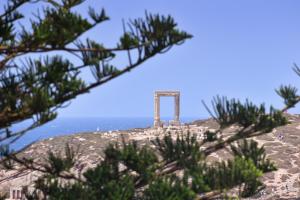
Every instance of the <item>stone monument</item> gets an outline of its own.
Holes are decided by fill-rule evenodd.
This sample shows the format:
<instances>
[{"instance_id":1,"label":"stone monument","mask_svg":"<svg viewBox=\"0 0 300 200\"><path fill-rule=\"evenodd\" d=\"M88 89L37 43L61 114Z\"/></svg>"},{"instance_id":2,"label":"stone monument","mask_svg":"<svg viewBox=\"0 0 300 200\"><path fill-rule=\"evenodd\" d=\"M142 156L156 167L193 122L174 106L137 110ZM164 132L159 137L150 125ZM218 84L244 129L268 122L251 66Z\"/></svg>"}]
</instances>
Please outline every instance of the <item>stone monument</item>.
<instances>
[{"instance_id":1,"label":"stone monument","mask_svg":"<svg viewBox=\"0 0 300 200\"><path fill-rule=\"evenodd\" d=\"M180 112L180 92L178 91L155 91L154 98L154 127L156 128L164 126L160 119L160 97L163 96L169 96L174 97L175 109L174 116L174 120L170 121L170 125L179 126L180 124L179 116Z\"/></svg>"},{"instance_id":2,"label":"stone monument","mask_svg":"<svg viewBox=\"0 0 300 200\"><path fill-rule=\"evenodd\" d=\"M11 188L10 189L9 198L5 199L8 200L21 200L25 199L25 197L23 193L23 188L21 187L13 187Z\"/></svg>"}]
</instances>

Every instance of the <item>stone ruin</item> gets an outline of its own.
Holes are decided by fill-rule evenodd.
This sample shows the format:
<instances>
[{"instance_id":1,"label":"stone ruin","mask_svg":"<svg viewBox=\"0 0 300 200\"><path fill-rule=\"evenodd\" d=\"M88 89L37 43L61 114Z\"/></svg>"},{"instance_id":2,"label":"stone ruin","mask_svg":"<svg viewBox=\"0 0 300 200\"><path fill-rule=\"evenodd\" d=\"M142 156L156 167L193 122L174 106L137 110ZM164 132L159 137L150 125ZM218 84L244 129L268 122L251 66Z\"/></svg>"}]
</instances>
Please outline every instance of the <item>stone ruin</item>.
<instances>
[{"instance_id":1,"label":"stone ruin","mask_svg":"<svg viewBox=\"0 0 300 200\"><path fill-rule=\"evenodd\" d=\"M26 193L32 193L34 191L34 187L30 186L12 186L14 187L10 187L9 196L9 197L4 200L27 200L26 195ZM42 198L41 192L38 192L39 199L43 199Z\"/></svg>"},{"instance_id":2,"label":"stone ruin","mask_svg":"<svg viewBox=\"0 0 300 200\"><path fill-rule=\"evenodd\" d=\"M11 187L10 190L9 194L9 198L5 199L8 200L24 200L25 198L24 194L23 193L23 188L21 187Z\"/></svg>"},{"instance_id":3,"label":"stone ruin","mask_svg":"<svg viewBox=\"0 0 300 200\"><path fill-rule=\"evenodd\" d=\"M174 120L170 121L169 124L170 125L175 126L179 126L180 124L179 116L180 112L180 92L178 91L155 91L154 98L154 128L163 127L164 124L163 123L160 119L160 97L169 96L174 97L174 103L175 109L174 116Z\"/></svg>"}]
</instances>

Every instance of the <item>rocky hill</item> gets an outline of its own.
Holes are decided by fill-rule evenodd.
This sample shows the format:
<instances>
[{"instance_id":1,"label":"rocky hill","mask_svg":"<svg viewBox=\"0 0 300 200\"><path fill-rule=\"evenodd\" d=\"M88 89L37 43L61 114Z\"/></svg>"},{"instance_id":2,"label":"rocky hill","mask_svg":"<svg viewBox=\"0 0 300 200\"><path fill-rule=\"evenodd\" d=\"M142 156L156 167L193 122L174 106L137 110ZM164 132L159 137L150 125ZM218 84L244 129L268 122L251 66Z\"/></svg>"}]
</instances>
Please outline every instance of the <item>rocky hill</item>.
<instances>
[{"instance_id":1,"label":"rocky hill","mask_svg":"<svg viewBox=\"0 0 300 200\"><path fill-rule=\"evenodd\" d=\"M209 129L218 129L218 124L211 119L198 121L178 127L168 127L161 129L155 129L151 128L143 129L135 129L124 131L96 132L88 133L82 133L71 135L51 138L35 143L23 151L19 156L31 157L42 162L46 154L49 150L59 153L63 152L66 142L75 148L79 147L78 161L75 167L75 172L83 171L87 168L95 166L102 158L103 154L103 150L110 142L121 142L123 138L126 141L135 140L142 145L147 144L151 145L150 140L160 137L169 132L176 138L177 133L189 131L197 135L200 141L203 137L203 132ZM268 156L271 160L275 162L278 169L277 171L265 174L262 178L267 187L251 199L300 199L300 116L290 115L288 117L291 123L285 126L273 130L273 132L254 138L260 145L264 145ZM14 171L0 170L0 192L7 192L11 186L15 186L30 185L39 175L39 173L30 171ZM209 156L207 162L213 162L217 160L231 159L231 154L224 150L221 150ZM234 133L237 127L233 126L225 130L224 134L230 135Z\"/></svg>"}]
</instances>

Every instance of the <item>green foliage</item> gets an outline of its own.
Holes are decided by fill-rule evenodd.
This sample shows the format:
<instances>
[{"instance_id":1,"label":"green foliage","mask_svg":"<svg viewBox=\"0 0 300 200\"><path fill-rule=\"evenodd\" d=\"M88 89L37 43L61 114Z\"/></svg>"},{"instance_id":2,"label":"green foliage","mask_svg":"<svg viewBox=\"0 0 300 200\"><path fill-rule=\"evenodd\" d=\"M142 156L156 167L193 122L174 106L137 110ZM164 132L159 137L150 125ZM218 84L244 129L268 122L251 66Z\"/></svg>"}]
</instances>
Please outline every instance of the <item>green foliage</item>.
<instances>
[{"instance_id":1,"label":"green foliage","mask_svg":"<svg viewBox=\"0 0 300 200\"><path fill-rule=\"evenodd\" d=\"M44 195L50 194L52 195L47 198L51 200L58 199L56 200L71 199L77 199L87 200L88 198L87 194L78 183L72 184L73 185L67 184L63 186L60 183L57 179L54 179L50 176L44 176L43 179L39 179L35 184L37 188L40 188L40 191L33 191L35 192L29 194L28 192L25 197L29 200L32 200L41 199L41 193Z\"/></svg>"},{"instance_id":2,"label":"green foliage","mask_svg":"<svg viewBox=\"0 0 300 200\"><path fill-rule=\"evenodd\" d=\"M60 156L54 157L54 154L49 154L48 159L51 160L51 164L52 168L47 169L49 173L46 174L35 182L36 189L33 194L27 194L27 196L34 199L38 198L39 192L37 191L41 191L44 196L50 199L73 199L110 200L115 200L132 199L134 192L133 177L125 174L121 176L119 169L119 161L115 162L108 161L108 158L93 169L89 169L83 174L84 182L80 181L74 183L60 180L57 171L63 168L67 171L71 170L70 169L68 164L66 167L60 165L65 162ZM53 174L53 168L57 169ZM66 161L70 159L65 158ZM70 161L66 163L71 163Z\"/></svg>"},{"instance_id":3,"label":"green foliage","mask_svg":"<svg viewBox=\"0 0 300 200\"><path fill-rule=\"evenodd\" d=\"M248 197L256 193L262 184L258 179L258 178L262 176L262 171L257 168L251 159L245 159L237 157L238 158L235 158L233 163L232 165L229 161L229 166L231 174L233 174L233 179L237 182L241 182L245 183L242 193L243 198L244 197Z\"/></svg>"},{"instance_id":4,"label":"green foliage","mask_svg":"<svg viewBox=\"0 0 300 200\"><path fill-rule=\"evenodd\" d=\"M63 47L67 44L71 42L75 39L81 34L92 27L93 25L85 19L80 15L72 12L70 9L66 9L64 8L47 8L43 10L44 17L37 16L38 20L32 23L32 32L29 32L24 29L20 36L21 36L21 43L26 47L30 47L39 45L48 46L54 48Z\"/></svg>"},{"instance_id":5,"label":"green foliage","mask_svg":"<svg viewBox=\"0 0 300 200\"><path fill-rule=\"evenodd\" d=\"M64 171L68 171L69 170L74 166L75 162L75 153L72 148L71 149L69 145L66 145L65 150L65 155L63 156L59 155L55 155L54 153L50 151L48 154L47 164L48 163L49 165L47 166L46 164L45 169L53 175L58 175Z\"/></svg>"},{"instance_id":6,"label":"green foliage","mask_svg":"<svg viewBox=\"0 0 300 200\"><path fill-rule=\"evenodd\" d=\"M1 145L0 148L0 154L1 164L4 168L9 170L12 169L13 169L13 164L12 160L8 159L4 159L5 157L11 153L13 152L10 150L8 145Z\"/></svg>"},{"instance_id":7,"label":"green foliage","mask_svg":"<svg viewBox=\"0 0 300 200\"><path fill-rule=\"evenodd\" d=\"M119 46L125 49L129 49L135 46L139 45L139 41L137 40L135 36L128 33L124 33L124 34L120 39L120 44Z\"/></svg>"},{"instance_id":8,"label":"green foliage","mask_svg":"<svg viewBox=\"0 0 300 200\"><path fill-rule=\"evenodd\" d=\"M287 107L294 107L294 106L298 101L297 88L290 85L286 86L284 86L282 85L277 91L276 89L276 93L284 99L284 102Z\"/></svg>"},{"instance_id":9,"label":"green foliage","mask_svg":"<svg viewBox=\"0 0 300 200\"><path fill-rule=\"evenodd\" d=\"M185 175L187 177L192 177L192 182L191 187L194 192L199 193L205 193L213 190L213 188L211 182L211 181L207 175L209 167L208 167L206 163L202 161L193 166L190 166Z\"/></svg>"},{"instance_id":10,"label":"green foliage","mask_svg":"<svg viewBox=\"0 0 300 200\"><path fill-rule=\"evenodd\" d=\"M132 199L134 194L134 181L132 177L128 175L120 176L117 170L115 170L117 166L105 162L99 165L94 169L89 170L83 174L86 179L86 183L88 187L87 191L88 191L90 199L98 199L102 200L109 199L113 200Z\"/></svg>"},{"instance_id":11,"label":"green foliage","mask_svg":"<svg viewBox=\"0 0 300 200\"><path fill-rule=\"evenodd\" d=\"M208 130L204 132L204 140L208 142L212 142L217 140L217 134L214 132L212 132Z\"/></svg>"},{"instance_id":12,"label":"green foliage","mask_svg":"<svg viewBox=\"0 0 300 200\"><path fill-rule=\"evenodd\" d=\"M114 58L115 56L114 52L106 51L104 46L90 39L86 39L86 41L85 43L81 42L77 42L77 47L80 49L93 49L93 51L83 51L81 52L83 60L84 65L97 65L99 64L99 60L109 60Z\"/></svg>"},{"instance_id":13,"label":"green foliage","mask_svg":"<svg viewBox=\"0 0 300 200\"><path fill-rule=\"evenodd\" d=\"M56 114L49 110L50 108L61 104L65 97L81 89L85 86L83 81L78 76L79 70L73 70L74 66L67 60L62 59L60 56L55 56L51 58L47 57L42 61L38 60L28 60L28 68L22 69L23 73L21 73L17 76L12 76L10 71L2 72L2 77L3 83L0 88L0 100L1 98L0 109L7 114L6 118L1 121L0 127L10 126L11 120L15 118L26 118L31 116L35 113L41 116L39 122L42 124L56 117ZM18 95L22 94L22 96Z\"/></svg>"},{"instance_id":14,"label":"green foliage","mask_svg":"<svg viewBox=\"0 0 300 200\"><path fill-rule=\"evenodd\" d=\"M220 97L218 96L213 99L212 103L214 114L210 110L204 102L204 104L207 109L214 119L220 124L221 128L224 128L235 123L240 125L245 128L250 126L254 126L257 131L262 131L267 132L278 126L285 125L287 122L281 111L279 111L270 106L269 113L267 113L264 104L257 106L248 100L243 104L239 100L233 99L229 100L225 97Z\"/></svg>"},{"instance_id":15,"label":"green foliage","mask_svg":"<svg viewBox=\"0 0 300 200\"><path fill-rule=\"evenodd\" d=\"M150 183L148 188L145 191L145 193L142 199L145 200L191 200L195 198L196 196L195 192L186 184L183 183L178 177L174 176L170 176L170 177L159 178L156 180Z\"/></svg>"},{"instance_id":16,"label":"green foliage","mask_svg":"<svg viewBox=\"0 0 300 200\"><path fill-rule=\"evenodd\" d=\"M130 170L134 171L139 174L138 178L139 184L146 182L148 182L152 178L157 167L154 163L158 163L158 159L155 153L146 146L144 146L140 148L135 141L131 143L127 144L123 141L123 147L121 150L118 146L114 145L110 145L105 151L105 155L106 157L105 162L107 162L113 164L117 167L118 167L116 163L120 162L127 167L128 170Z\"/></svg>"},{"instance_id":17,"label":"green foliage","mask_svg":"<svg viewBox=\"0 0 300 200\"><path fill-rule=\"evenodd\" d=\"M254 125L255 131L262 131L263 133L267 133L271 131L275 128L279 126L282 126L288 124L288 120L283 115L282 111L277 110L271 106L269 110L269 114L263 114L260 116L259 116L257 121Z\"/></svg>"},{"instance_id":18,"label":"green foliage","mask_svg":"<svg viewBox=\"0 0 300 200\"><path fill-rule=\"evenodd\" d=\"M234 160L223 161L220 163L216 163L210 166L203 164L199 165L188 172L192 179L192 187L195 192L199 193L203 193L211 191L219 190L221 191L230 189L234 187L244 185L242 196L248 196L252 195L256 193L261 183L258 179L263 173L256 167L251 159L246 159L239 157L235 157Z\"/></svg>"},{"instance_id":19,"label":"green foliage","mask_svg":"<svg viewBox=\"0 0 300 200\"><path fill-rule=\"evenodd\" d=\"M238 142L238 144L237 146L233 145L231 145L231 149L233 152L234 156L242 157L243 158L252 160L255 166L263 172L265 173L268 172L276 170L274 163L273 163L268 159L266 157L265 151L263 147L258 147L258 143L253 140L248 141L244 139L243 141Z\"/></svg>"},{"instance_id":20,"label":"green foliage","mask_svg":"<svg viewBox=\"0 0 300 200\"><path fill-rule=\"evenodd\" d=\"M183 31L178 30L176 27L177 25L174 20L171 16L166 16L168 17L157 15L153 15L146 13L146 17L145 20L141 19L141 18L134 20L129 24L129 28L134 31L129 32L125 32L123 36L121 37L119 47L127 49L131 48L136 45L140 45L139 41L147 44L144 49L145 56L151 56L154 52L162 50L166 46L171 43L173 44L177 44L182 42L183 38L189 38L193 36Z\"/></svg>"},{"instance_id":21,"label":"green foliage","mask_svg":"<svg viewBox=\"0 0 300 200\"><path fill-rule=\"evenodd\" d=\"M293 71L299 76L300 76L300 68L295 64L294 63Z\"/></svg>"},{"instance_id":22,"label":"green foliage","mask_svg":"<svg viewBox=\"0 0 300 200\"><path fill-rule=\"evenodd\" d=\"M202 158L203 158L202 152L198 151L201 145L197 140L196 135L192 135L188 132L187 136L181 135L177 135L176 141L172 139L171 135L165 136L162 141L158 138L152 143L156 146L164 160L168 163L175 161L177 161L177 165L181 167L185 167L192 166L196 163Z\"/></svg>"},{"instance_id":23,"label":"green foliage","mask_svg":"<svg viewBox=\"0 0 300 200\"><path fill-rule=\"evenodd\" d=\"M215 162L211 164L207 164L205 155L201 149L203 142L196 140L195 136L188 133L180 135L174 140L170 134L165 136L161 139L158 138L152 143L156 145L155 149L139 144L135 141L128 143L123 142L121 146L118 144L112 144L108 145L104 152L105 156L103 160L96 167L88 169L84 172L82 178L75 176L70 176L71 168L74 164L74 151L67 146L65 157L51 153L48 156L48 165L45 165L46 173L35 182L35 192L27 196L34 199L34 195L37 195L39 190L48 199L109 199L143 199L148 200L155 199L194 199L197 197L204 198L206 194L215 192L226 195L226 192L233 188L240 187L241 191L240 195L244 197L250 196L256 193L262 185L259 179L263 172L274 170L273 165L270 161L265 160L265 153L262 146L260 149L255 142L244 142L232 147L234 154L234 159L220 162ZM181 175L178 176L179 171Z\"/></svg>"}]
</instances>

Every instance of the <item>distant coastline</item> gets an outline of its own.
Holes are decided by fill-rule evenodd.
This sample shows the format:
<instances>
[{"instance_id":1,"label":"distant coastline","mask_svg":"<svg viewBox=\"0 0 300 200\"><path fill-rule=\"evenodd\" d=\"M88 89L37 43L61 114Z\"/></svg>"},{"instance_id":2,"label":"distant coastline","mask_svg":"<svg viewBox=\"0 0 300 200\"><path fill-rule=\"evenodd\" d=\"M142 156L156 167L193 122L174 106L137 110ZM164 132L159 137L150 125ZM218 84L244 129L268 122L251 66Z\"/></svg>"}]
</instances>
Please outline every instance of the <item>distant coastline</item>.
<instances>
[{"instance_id":1,"label":"distant coastline","mask_svg":"<svg viewBox=\"0 0 300 200\"><path fill-rule=\"evenodd\" d=\"M52 137L68 135L77 133L99 131L108 131L125 130L137 128L147 128L153 126L153 117L58 117L55 121L50 122L43 126L33 130L29 132L21 138L15 143L11 145L11 148L16 150L21 148L33 142ZM182 123L186 123L201 119L203 118L195 117L182 117L181 120ZM24 122L23 124L13 127L17 130L27 126ZM162 117L162 120L165 121L171 120L173 118Z\"/></svg>"}]
</instances>

